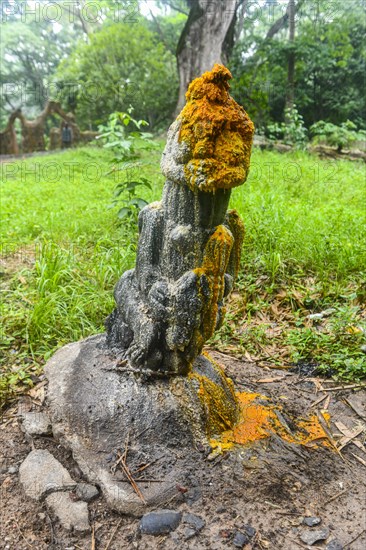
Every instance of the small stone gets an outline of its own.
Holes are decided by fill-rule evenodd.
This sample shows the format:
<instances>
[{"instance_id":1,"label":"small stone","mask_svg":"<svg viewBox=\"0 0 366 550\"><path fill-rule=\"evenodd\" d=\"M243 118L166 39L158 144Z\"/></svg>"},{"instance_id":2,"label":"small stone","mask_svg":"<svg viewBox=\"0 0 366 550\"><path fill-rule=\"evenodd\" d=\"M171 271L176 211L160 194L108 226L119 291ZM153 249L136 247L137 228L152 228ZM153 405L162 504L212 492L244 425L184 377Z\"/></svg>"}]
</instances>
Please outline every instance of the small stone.
<instances>
[{"instance_id":1,"label":"small stone","mask_svg":"<svg viewBox=\"0 0 366 550\"><path fill-rule=\"evenodd\" d=\"M47 496L46 501L47 504L50 508L55 516L59 519L62 526L67 530L76 532L80 534L89 532L90 528L87 503L82 501L73 501L70 497L69 493L63 492L58 492Z\"/></svg>"},{"instance_id":2,"label":"small stone","mask_svg":"<svg viewBox=\"0 0 366 550\"><path fill-rule=\"evenodd\" d=\"M256 529L251 526L250 524L245 524L247 525L243 525L242 529L245 531L249 538L252 538L256 533Z\"/></svg>"},{"instance_id":3,"label":"small stone","mask_svg":"<svg viewBox=\"0 0 366 550\"><path fill-rule=\"evenodd\" d=\"M191 528L193 528L196 532L200 531L204 528L206 523L205 522L201 517L194 514L188 513L184 513L183 516L183 523L185 523L189 524Z\"/></svg>"},{"instance_id":4,"label":"small stone","mask_svg":"<svg viewBox=\"0 0 366 550\"><path fill-rule=\"evenodd\" d=\"M239 548L243 548L245 544L249 543L249 539L248 535L243 533L239 531L236 531L236 532L233 539L233 543L235 547Z\"/></svg>"},{"instance_id":5,"label":"small stone","mask_svg":"<svg viewBox=\"0 0 366 550\"><path fill-rule=\"evenodd\" d=\"M184 530L183 535L185 540L188 540L196 536L197 532L195 529L190 528L186 527Z\"/></svg>"},{"instance_id":6,"label":"small stone","mask_svg":"<svg viewBox=\"0 0 366 550\"><path fill-rule=\"evenodd\" d=\"M329 535L329 529L327 528L323 528L323 529L307 531L303 531L300 535L300 539L306 544L311 545L318 541L325 540Z\"/></svg>"},{"instance_id":7,"label":"small stone","mask_svg":"<svg viewBox=\"0 0 366 550\"><path fill-rule=\"evenodd\" d=\"M16 474L18 472L19 468L18 466L10 466L8 469L8 473L11 474Z\"/></svg>"},{"instance_id":8,"label":"small stone","mask_svg":"<svg viewBox=\"0 0 366 550\"><path fill-rule=\"evenodd\" d=\"M343 546L341 542L337 539L333 539L333 540L329 542L325 548L325 550L343 550Z\"/></svg>"},{"instance_id":9,"label":"small stone","mask_svg":"<svg viewBox=\"0 0 366 550\"><path fill-rule=\"evenodd\" d=\"M89 502L93 500L99 496L99 490L94 485L82 482L77 484L75 492L78 498L84 501Z\"/></svg>"},{"instance_id":10,"label":"small stone","mask_svg":"<svg viewBox=\"0 0 366 550\"><path fill-rule=\"evenodd\" d=\"M48 450L33 450L22 463L19 469L20 477L20 482L27 496L37 500L40 500L49 494L55 491L66 490L73 490L77 483L73 481L68 472L53 456Z\"/></svg>"},{"instance_id":11,"label":"small stone","mask_svg":"<svg viewBox=\"0 0 366 550\"><path fill-rule=\"evenodd\" d=\"M215 511L216 513L221 514L226 512L226 508L223 506L218 507Z\"/></svg>"},{"instance_id":12,"label":"small stone","mask_svg":"<svg viewBox=\"0 0 366 550\"><path fill-rule=\"evenodd\" d=\"M320 524L321 522L321 518L317 517L305 517L303 521L304 524L310 527L312 527Z\"/></svg>"},{"instance_id":13,"label":"small stone","mask_svg":"<svg viewBox=\"0 0 366 550\"><path fill-rule=\"evenodd\" d=\"M168 533L175 530L178 526L182 518L182 514L173 510L159 510L161 511L151 512L146 514L141 518L140 525L140 530L142 534L158 535Z\"/></svg>"},{"instance_id":14,"label":"small stone","mask_svg":"<svg viewBox=\"0 0 366 550\"><path fill-rule=\"evenodd\" d=\"M46 413L40 412L27 412L23 414L23 419L22 428L24 432L29 435L46 435L52 433L52 428L51 424L50 419Z\"/></svg>"}]
</instances>

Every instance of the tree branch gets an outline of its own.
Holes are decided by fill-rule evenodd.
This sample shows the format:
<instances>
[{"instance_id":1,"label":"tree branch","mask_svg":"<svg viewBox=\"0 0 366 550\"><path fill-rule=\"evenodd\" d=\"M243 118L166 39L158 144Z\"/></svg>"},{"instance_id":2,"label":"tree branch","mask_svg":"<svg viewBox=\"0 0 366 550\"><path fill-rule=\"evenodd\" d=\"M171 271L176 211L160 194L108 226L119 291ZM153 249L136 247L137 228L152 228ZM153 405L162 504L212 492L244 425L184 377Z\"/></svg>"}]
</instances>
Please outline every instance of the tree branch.
<instances>
[{"instance_id":1,"label":"tree branch","mask_svg":"<svg viewBox=\"0 0 366 550\"><path fill-rule=\"evenodd\" d=\"M275 21L275 23L271 26L266 35L265 40L266 41L274 37L278 32L284 28L288 21L290 13L290 10L291 2L289 2L285 14ZM305 0L298 0L298 1L295 7L295 14L299 11L303 4L304 4Z\"/></svg>"},{"instance_id":2,"label":"tree branch","mask_svg":"<svg viewBox=\"0 0 366 550\"><path fill-rule=\"evenodd\" d=\"M183 14L187 16L189 15L189 12L187 12L181 8L173 4L174 3L168 0L164 0L166 1L164 3L168 5L171 9Z\"/></svg>"}]
</instances>

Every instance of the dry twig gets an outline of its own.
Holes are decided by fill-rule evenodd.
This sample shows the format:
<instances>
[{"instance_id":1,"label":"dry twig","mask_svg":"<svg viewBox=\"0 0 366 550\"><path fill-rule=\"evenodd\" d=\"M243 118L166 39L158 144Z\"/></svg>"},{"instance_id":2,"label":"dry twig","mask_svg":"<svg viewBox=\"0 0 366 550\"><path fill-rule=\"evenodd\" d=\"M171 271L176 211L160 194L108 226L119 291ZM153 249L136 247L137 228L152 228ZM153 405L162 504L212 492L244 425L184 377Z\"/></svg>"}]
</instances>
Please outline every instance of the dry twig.
<instances>
[{"instance_id":1,"label":"dry twig","mask_svg":"<svg viewBox=\"0 0 366 550\"><path fill-rule=\"evenodd\" d=\"M366 467L366 461L362 459L362 458L355 454L351 452L351 453L362 465Z\"/></svg>"},{"instance_id":2,"label":"dry twig","mask_svg":"<svg viewBox=\"0 0 366 550\"><path fill-rule=\"evenodd\" d=\"M119 528L122 521L122 518L120 518L120 519L110 538L108 541L106 546L104 550L108 550L112 541L116 534Z\"/></svg>"},{"instance_id":3,"label":"dry twig","mask_svg":"<svg viewBox=\"0 0 366 550\"><path fill-rule=\"evenodd\" d=\"M92 533L91 546L91 550L95 550L95 525L93 522L92 529Z\"/></svg>"},{"instance_id":4,"label":"dry twig","mask_svg":"<svg viewBox=\"0 0 366 550\"><path fill-rule=\"evenodd\" d=\"M334 495L324 503L323 502L323 507L337 499L347 492L348 492L348 489L345 489L343 490L335 495Z\"/></svg>"},{"instance_id":5,"label":"dry twig","mask_svg":"<svg viewBox=\"0 0 366 550\"><path fill-rule=\"evenodd\" d=\"M26 543L29 548L33 548L32 546L25 537L18 524L15 518L12 518L15 525L19 533Z\"/></svg>"},{"instance_id":6,"label":"dry twig","mask_svg":"<svg viewBox=\"0 0 366 550\"><path fill-rule=\"evenodd\" d=\"M366 384L353 384L351 385L343 386L339 386L328 388L324 388L320 391L336 391L353 389L360 388L366 388Z\"/></svg>"}]
</instances>

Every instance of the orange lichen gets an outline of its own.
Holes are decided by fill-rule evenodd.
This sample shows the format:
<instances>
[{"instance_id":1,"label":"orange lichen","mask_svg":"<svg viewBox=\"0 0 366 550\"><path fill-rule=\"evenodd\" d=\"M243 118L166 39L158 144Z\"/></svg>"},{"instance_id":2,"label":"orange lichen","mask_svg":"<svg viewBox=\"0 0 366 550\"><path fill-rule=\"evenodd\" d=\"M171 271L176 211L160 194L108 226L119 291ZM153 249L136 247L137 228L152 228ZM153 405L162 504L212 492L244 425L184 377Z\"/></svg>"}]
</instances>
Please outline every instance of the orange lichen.
<instances>
[{"instance_id":1,"label":"orange lichen","mask_svg":"<svg viewBox=\"0 0 366 550\"><path fill-rule=\"evenodd\" d=\"M232 430L238 419L239 409L232 380L226 377L221 367L206 354L204 354L209 360L222 383L219 385L205 376L195 371L189 372L189 377L198 381L199 385L198 394L205 411L207 422L207 432L209 436L228 430Z\"/></svg>"},{"instance_id":2,"label":"orange lichen","mask_svg":"<svg viewBox=\"0 0 366 550\"><path fill-rule=\"evenodd\" d=\"M296 423L296 431L290 431L281 419L278 413L280 408L273 405L262 403L268 398L255 393L244 392L237 394L240 410L240 418L236 425L230 429L223 432L217 437L210 440L210 443L213 449L227 450L231 448L236 444L243 445L252 443L271 436L274 433L288 443L306 445L322 442L323 444L328 445L328 436L319 421L316 415L312 415L309 419L302 419Z\"/></svg>"},{"instance_id":3,"label":"orange lichen","mask_svg":"<svg viewBox=\"0 0 366 550\"><path fill-rule=\"evenodd\" d=\"M222 65L215 64L212 71L205 73L191 83L186 94L187 102L180 115L181 125L179 140L188 144L192 158L185 166L185 174L188 185L192 190L196 188L203 191L213 192L217 189L230 189L244 183L248 174L254 126L244 109L229 95L229 81L232 77L230 71Z\"/></svg>"}]
</instances>

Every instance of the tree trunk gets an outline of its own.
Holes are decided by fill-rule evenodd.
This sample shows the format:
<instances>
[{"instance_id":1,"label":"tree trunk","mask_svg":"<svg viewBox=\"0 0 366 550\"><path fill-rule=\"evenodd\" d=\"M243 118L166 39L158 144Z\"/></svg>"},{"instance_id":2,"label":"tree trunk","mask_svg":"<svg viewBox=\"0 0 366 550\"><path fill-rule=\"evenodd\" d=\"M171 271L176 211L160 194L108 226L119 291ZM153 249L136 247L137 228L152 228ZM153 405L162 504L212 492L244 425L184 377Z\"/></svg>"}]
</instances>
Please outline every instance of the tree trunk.
<instances>
[{"instance_id":1,"label":"tree trunk","mask_svg":"<svg viewBox=\"0 0 366 550\"><path fill-rule=\"evenodd\" d=\"M188 0L190 11L177 48L177 60L180 84L178 104L176 109L177 113L181 110L185 102L185 96L189 83L204 72L210 70L215 63L226 63L234 41L234 30L238 0Z\"/></svg>"},{"instance_id":2,"label":"tree trunk","mask_svg":"<svg viewBox=\"0 0 366 550\"><path fill-rule=\"evenodd\" d=\"M295 53L294 49L295 33L295 0L289 0L288 8L289 18L289 44L288 67L287 89L286 98L286 110L292 110L294 106L295 87L294 83L295 77Z\"/></svg>"},{"instance_id":3,"label":"tree trunk","mask_svg":"<svg viewBox=\"0 0 366 550\"><path fill-rule=\"evenodd\" d=\"M4 130L0 132L0 155L18 155L19 151L14 124L15 120L19 115L21 111L17 110L10 115L7 125Z\"/></svg>"}]
</instances>

